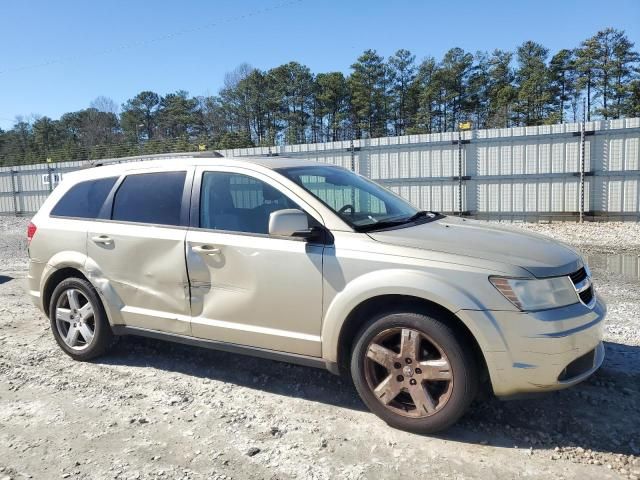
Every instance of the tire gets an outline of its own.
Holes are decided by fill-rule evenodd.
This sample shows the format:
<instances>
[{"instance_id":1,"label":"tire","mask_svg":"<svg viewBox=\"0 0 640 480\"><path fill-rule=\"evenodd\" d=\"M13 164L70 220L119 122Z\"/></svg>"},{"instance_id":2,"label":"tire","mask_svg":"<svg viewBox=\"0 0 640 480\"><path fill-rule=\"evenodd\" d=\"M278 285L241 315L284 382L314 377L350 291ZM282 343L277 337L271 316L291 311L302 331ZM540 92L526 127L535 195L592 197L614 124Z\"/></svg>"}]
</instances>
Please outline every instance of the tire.
<instances>
[{"instance_id":1,"label":"tire","mask_svg":"<svg viewBox=\"0 0 640 480\"><path fill-rule=\"evenodd\" d=\"M351 357L351 375L358 394L370 410L392 427L419 434L430 434L445 430L455 423L466 411L475 397L478 387L478 372L472 349L466 339L444 322L437 319L439 314L389 313L370 320L358 333Z\"/></svg>"},{"instance_id":2,"label":"tire","mask_svg":"<svg viewBox=\"0 0 640 480\"><path fill-rule=\"evenodd\" d=\"M50 302L49 313L51 328L55 339L62 350L74 360L83 361L90 360L106 353L116 341L108 321L107 316L101 301L94 287L86 280L74 277L63 280L53 291Z\"/></svg>"}]
</instances>

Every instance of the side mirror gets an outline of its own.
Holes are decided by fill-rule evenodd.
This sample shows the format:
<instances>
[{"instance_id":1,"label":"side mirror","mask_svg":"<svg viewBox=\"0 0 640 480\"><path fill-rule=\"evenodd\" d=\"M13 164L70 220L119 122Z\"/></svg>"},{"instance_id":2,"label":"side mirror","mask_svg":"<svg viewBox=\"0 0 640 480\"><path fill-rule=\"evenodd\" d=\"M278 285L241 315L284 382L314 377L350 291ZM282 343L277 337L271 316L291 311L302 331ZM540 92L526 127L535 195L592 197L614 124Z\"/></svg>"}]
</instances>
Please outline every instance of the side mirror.
<instances>
[{"instance_id":1,"label":"side mirror","mask_svg":"<svg viewBox=\"0 0 640 480\"><path fill-rule=\"evenodd\" d=\"M306 237L305 233L310 232L307 215L302 211L298 209L282 209L271 213L269 220L269 234L279 236L289 236Z\"/></svg>"}]
</instances>

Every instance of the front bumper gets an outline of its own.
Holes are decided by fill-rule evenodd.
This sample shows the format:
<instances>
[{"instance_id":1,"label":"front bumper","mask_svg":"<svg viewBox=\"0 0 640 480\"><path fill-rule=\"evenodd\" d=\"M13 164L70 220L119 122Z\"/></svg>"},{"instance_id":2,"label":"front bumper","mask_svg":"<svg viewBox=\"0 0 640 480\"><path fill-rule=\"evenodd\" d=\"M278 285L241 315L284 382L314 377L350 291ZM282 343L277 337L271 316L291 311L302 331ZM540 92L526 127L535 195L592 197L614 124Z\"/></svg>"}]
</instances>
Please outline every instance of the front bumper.
<instances>
[{"instance_id":1,"label":"front bumper","mask_svg":"<svg viewBox=\"0 0 640 480\"><path fill-rule=\"evenodd\" d=\"M604 358L604 346L602 342L604 318L606 314L606 305L598 298L592 309L580 303L560 308L535 312L497 311L465 311L475 325L485 329L490 328L498 331L491 336L501 338L500 348L494 343L493 347L483 349L494 392L497 396L504 397L555 390L569 387L586 379L602 365Z\"/></svg>"}]
</instances>

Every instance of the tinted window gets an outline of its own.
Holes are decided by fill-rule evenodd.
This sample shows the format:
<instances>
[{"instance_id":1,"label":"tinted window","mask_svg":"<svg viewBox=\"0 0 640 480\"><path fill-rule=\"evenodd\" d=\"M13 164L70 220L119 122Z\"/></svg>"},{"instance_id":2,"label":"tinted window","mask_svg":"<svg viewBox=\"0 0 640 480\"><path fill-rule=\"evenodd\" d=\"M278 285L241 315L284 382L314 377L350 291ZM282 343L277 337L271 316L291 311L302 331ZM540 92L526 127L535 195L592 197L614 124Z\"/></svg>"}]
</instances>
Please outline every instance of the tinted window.
<instances>
[{"instance_id":1,"label":"tinted window","mask_svg":"<svg viewBox=\"0 0 640 480\"><path fill-rule=\"evenodd\" d=\"M281 209L300 208L292 201L276 189L266 183L251 177L240 174L216 172L205 172L203 178L201 191L200 214L200 226L203 228L232 231L267 234L270 213Z\"/></svg>"},{"instance_id":2,"label":"tinted window","mask_svg":"<svg viewBox=\"0 0 640 480\"><path fill-rule=\"evenodd\" d=\"M180 225L180 213L186 172L162 172L160 173L139 174L127 176L116 193L113 206L112 219L115 220L168 225Z\"/></svg>"},{"instance_id":3,"label":"tinted window","mask_svg":"<svg viewBox=\"0 0 640 480\"><path fill-rule=\"evenodd\" d=\"M97 218L101 208L106 198L116 181L118 177L110 177L96 180L81 182L72 187L60 200L52 210L51 215L72 217L89 218Z\"/></svg>"}]
</instances>

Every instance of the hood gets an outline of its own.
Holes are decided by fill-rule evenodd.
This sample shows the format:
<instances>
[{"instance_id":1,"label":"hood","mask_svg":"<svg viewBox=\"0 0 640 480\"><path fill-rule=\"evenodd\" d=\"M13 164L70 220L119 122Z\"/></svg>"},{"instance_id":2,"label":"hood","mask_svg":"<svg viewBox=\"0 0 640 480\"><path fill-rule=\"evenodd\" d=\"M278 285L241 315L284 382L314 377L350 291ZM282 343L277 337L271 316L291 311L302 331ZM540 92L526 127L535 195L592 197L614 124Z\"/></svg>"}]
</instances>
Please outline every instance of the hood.
<instances>
[{"instance_id":1,"label":"hood","mask_svg":"<svg viewBox=\"0 0 640 480\"><path fill-rule=\"evenodd\" d=\"M456 217L446 217L438 220L410 227L369 233L374 240L388 244L477 258L517 266L527 270L536 277L547 277L571 274L583 266L582 258L569 247L547 237L510 228Z\"/></svg>"}]
</instances>

